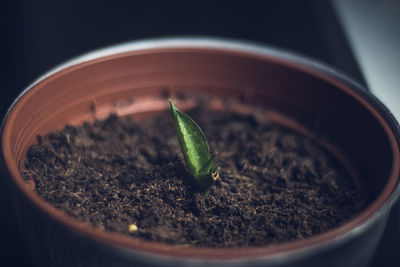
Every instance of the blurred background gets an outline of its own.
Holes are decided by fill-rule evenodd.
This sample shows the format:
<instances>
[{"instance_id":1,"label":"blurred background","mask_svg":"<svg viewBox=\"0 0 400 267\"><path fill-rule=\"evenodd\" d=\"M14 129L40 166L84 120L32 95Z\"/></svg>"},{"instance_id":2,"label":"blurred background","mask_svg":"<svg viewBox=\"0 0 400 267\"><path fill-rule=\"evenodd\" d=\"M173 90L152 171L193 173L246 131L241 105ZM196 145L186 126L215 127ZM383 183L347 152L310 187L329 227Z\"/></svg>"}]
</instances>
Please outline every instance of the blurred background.
<instances>
[{"instance_id":1,"label":"blurred background","mask_svg":"<svg viewBox=\"0 0 400 267\"><path fill-rule=\"evenodd\" d=\"M381 99L391 110L396 117L400 119L400 105L397 104L400 99L400 0L334 0L226 1L117 1L35 0L3 0L1 9L2 41L1 79L0 112L2 118L15 97L36 78L49 69L71 58L93 50L117 43L149 38L175 36L200 36L236 39L249 41L293 51L299 54L316 59L337 69L349 76ZM12 210L9 193L5 190L1 179L0 186L0 226L3 233L1 237L0 257L5 266L32 266L20 240ZM375 256L373 266L397 266L394 260L396 251L400 246L399 227L394 227L396 223L393 217L389 222L385 235Z\"/></svg>"}]
</instances>

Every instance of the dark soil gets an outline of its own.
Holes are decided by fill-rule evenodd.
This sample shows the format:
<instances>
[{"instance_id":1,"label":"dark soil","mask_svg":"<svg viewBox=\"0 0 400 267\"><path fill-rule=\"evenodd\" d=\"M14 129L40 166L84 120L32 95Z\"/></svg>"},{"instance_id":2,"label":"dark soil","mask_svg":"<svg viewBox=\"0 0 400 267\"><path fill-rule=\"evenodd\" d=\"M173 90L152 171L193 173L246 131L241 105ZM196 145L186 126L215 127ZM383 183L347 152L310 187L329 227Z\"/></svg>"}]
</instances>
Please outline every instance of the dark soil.
<instances>
[{"instance_id":1,"label":"dark soil","mask_svg":"<svg viewBox=\"0 0 400 267\"><path fill-rule=\"evenodd\" d=\"M189 112L205 132L213 151L217 152L216 162L221 168L220 178L206 196L194 189L186 172L169 110L157 117L140 122L111 116L104 121L97 121L92 125L87 123L80 127L67 126L61 131L48 134L29 149L23 172L25 177L35 181L37 193L56 207L83 221L105 229L150 240L176 244L217 247L258 246L308 237L339 225L363 209L368 203L367 197L357 191L346 171L323 149L313 140L290 130L269 122L255 115L241 115L226 111L211 111L203 104ZM135 231L128 231L130 224L136 225Z\"/></svg>"}]
</instances>

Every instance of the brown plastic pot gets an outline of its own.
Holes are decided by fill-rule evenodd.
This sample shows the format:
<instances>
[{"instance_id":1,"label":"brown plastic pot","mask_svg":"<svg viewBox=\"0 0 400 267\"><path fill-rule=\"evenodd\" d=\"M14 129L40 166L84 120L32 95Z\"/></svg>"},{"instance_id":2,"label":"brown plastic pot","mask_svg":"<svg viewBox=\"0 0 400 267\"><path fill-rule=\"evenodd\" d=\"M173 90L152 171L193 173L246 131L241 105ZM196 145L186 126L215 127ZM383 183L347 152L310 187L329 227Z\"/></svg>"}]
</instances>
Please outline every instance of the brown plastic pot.
<instances>
[{"instance_id":1,"label":"brown plastic pot","mask_svg":"<svg viewBox=\"0 0 400 267\"><path fill-rule=\"evenodd\" d=\"M164 39L129 43L98 51L71 61L44 75L31 85L15 100L3 122L1 135L3 173L13 191L14 203L22 236L35 263L40 266L262 266L366 266L370 260L381 236L391 208L399 195L399 139L398 125L387 109L375 98L344 76L320 64L289 53L245 43L210 39ZM128 115L141 116L168 108L166 97L183 91L190 91L220 97L236 97L246 102L267 107L271 112L266 114L269 118L311 135L315 132L324 132L323 136L313 136L341 160L352 173L360 189L369 191L374 197L374 201L364 210L338 227L306 239L262 247L226 248L198 248L149 242L98 229L83 223L55 209L39 197L34 191L31 183L26 183L19 174L28 147L36 142L36 135L63 128L67 124L78 124L98 118L104 118L113 111L122 116Z\"/></svg>"}]
</instances>

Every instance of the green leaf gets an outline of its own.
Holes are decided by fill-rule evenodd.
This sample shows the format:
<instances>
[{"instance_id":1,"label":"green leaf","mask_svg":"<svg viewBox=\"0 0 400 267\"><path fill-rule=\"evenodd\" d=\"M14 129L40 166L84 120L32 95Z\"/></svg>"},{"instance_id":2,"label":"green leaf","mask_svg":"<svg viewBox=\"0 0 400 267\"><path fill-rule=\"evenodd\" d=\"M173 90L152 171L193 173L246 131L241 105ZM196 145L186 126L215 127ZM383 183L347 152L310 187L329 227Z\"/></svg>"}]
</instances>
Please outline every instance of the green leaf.
<instances>
[{"instance_id":1,"label":"green leaf","mask_svg":"<svg viewBox=\"0 0 400 267\"><path fill-rule=\"evenodd\" d=\"M199 190L207 192L209 188L219 177L219 168L213 164L214 156L210 156L209 146L204 134L200 128L190 117L178 110L171 100L169 100L176 131L178 139L181 149L187 168Z\"/></svg>"}]
</instances>

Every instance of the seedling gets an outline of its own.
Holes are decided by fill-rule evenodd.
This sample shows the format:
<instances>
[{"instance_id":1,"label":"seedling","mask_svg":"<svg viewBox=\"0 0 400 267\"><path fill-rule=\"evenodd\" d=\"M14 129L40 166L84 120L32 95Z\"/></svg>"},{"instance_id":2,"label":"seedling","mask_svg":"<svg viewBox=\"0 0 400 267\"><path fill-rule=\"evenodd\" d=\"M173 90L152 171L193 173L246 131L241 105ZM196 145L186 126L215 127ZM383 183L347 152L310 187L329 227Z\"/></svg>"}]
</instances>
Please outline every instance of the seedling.
<instances>
[{"instance_id":1,"label":"seedling","mask_svg":"<svg viewBox=\"0 0 400 267\"><path fill-rule=\"evenodd\" d=\"M169 100L177 136L186 165L186 166L196 185L200 191L207 193L210 187L219 178L219 167L213 164L215 155L211 156L208 143L204 134L198 125L190 117L183 113L175 106L171 100Z\"/></svg>"}]
</instances>

